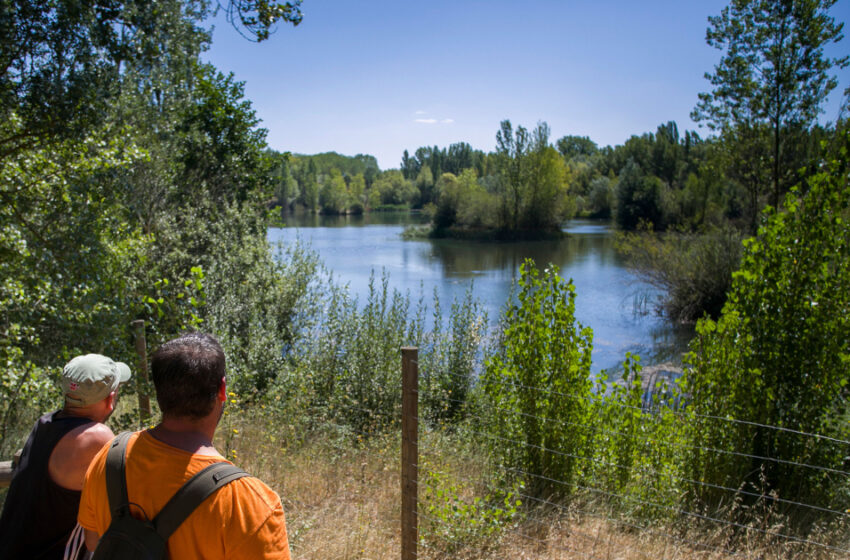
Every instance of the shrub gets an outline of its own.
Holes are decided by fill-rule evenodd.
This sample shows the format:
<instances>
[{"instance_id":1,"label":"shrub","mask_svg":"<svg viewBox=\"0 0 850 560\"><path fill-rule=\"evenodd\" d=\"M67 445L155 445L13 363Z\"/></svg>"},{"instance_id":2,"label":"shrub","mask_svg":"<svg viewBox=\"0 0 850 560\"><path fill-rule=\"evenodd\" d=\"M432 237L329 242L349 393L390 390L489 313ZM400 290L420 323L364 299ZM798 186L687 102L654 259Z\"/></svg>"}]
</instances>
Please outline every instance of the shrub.
<instances>
[{"instance_id":1,"label":"shrub","mask_svg":"<svg viewBox=\"0 0 850 560\"><path fill-rule=\"evenodd\" d=\"M521 266L516 303L509 304L502 319L502 332L493 355L486 360L482 379L484 422L481 431L487 433L489 446L496 461L511 472L527 472L525 486L534 497L565 493L578 470L576 461L589 452L592 386L591 369L592 331L576 322L574 285L559 276L557 268L551 266L540 273L529 259Z\"/></svg>"},{"instance_id":2,"label":"shrub","mask_svg":"<svg viewBox=\"0 0 850 560\"><path fill-rule=\"evenodd\" d=\"M421 345L419 397L424 417L433 422L456 422L466 417L468 400L474 384L479 362L479 352L487 323L487 317L479 302L472 297L472 285L463 300L452 302L447 331L443 331L443 318L438 297L435 290L434 299L433 327L431 332L425 334Z\"/></svg>"},{"instance_id":3,"label":"shrub","mask_svg":"<svg viewBox=\"0 0 850 560\"><path fill-rule=\"evenodd\" d=\"M617 250L626 257L627 266L645 281L663 291L658 309L672 320L685 323L692 323L706 315L715 319L719 316L732 282L732 274L737 269L742 248L740 233L729 227L700 234L694 233L677 233L655 234L647 232L620 234L616 241Z\"/></svg>"},{"instance_id":4,"label":"shrub","mask_svg":"<svg viewBox=\"0 0 850 560\"><path fill-rule=\"evenodd\" d=\"M752 485L811 504L831 504L835 510L848 507L846 494L836 503L847 478L821 469L803 468L800 463L841 470L846 447L823 438L814 446L811 439L785 429L821 434L847 441L850 433L847 423L838 420L847 410L847 399L850 394L850 295L850 188L848 184L847 155L850 135L845 135L842 155L824 166L825 171L809 179L809 193L793 190L786 199L784 212L769 211L756 237L746 242L741 269L735 273L729 300L718 320L700 321L692 348L686 388L692 395L692 410L704 416L695 417L692 436L700 446L737 451L738 455L694 452L688 459L692 474L726 486ZM733 417L757 424L729 424L705 416ZM711 502L717 499L710 491L698 492L699 499Z\"/></svg>"}]
</instances>

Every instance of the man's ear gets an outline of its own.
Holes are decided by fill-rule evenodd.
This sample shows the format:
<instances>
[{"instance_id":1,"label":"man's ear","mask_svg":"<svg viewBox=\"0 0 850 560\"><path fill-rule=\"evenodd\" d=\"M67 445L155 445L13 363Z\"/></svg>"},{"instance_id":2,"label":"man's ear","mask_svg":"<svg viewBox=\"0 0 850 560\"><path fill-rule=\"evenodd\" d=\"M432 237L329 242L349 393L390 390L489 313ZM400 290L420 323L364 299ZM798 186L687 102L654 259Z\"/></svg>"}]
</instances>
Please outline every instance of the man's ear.
<instances>
[{"instance_id":1,"label":"man's ear","mask_svg":"<svg viewBox=\"0 0 850 560\"><path fill-rule=\"evenodd\" d=\"M226 379L224 376L221 381L220 387L218 391L218 398L219 402L226 402L227 398Z\"/></svg>"},{"instance_id":2,"label":"man's ear","mask_svg":"<svg viewBox=\"0 0 850 560\"><path fill-rule=\"evenodd\" d=\"M117 390L110 392L106 399L107 411L111 412L114 410L116 402Z\"/></svg>"}]
</instances>

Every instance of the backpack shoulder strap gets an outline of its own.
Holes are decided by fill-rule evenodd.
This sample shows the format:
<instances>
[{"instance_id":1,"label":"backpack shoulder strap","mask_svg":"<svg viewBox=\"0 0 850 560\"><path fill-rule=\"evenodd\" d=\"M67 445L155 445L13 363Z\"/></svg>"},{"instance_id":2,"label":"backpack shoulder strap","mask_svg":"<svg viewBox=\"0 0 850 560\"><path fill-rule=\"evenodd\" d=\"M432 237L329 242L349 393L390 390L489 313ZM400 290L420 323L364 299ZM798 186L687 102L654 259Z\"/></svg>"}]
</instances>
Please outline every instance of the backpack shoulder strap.
<instances>
[{"instance_id":1,"label":"backpack shoulder strap","mask_svg":"<svg viewBox=\"0 0 850 560\"><path fill-rule=\"evenodd\" d=\"M129 511L129 504L125 473L126 445L133 432L123 432L114 438L107 453L105 470L106 478L106 486L110 512L114 518L119 517Z\"/></svg>"},{"instance_id":2,"label":"backpack shoulder strap","mask_svg":"<svg viewBox=\"0 0 850 560\"><path fill-rule=\"evenodd\" d=\"M154 519L153 523L159 535L166 540L199 505L209 496L225 485L239 478L250 476L247 472L229 463L219 462L211 465L196 474L179 489Z\"/></svg>"}]
</instances>

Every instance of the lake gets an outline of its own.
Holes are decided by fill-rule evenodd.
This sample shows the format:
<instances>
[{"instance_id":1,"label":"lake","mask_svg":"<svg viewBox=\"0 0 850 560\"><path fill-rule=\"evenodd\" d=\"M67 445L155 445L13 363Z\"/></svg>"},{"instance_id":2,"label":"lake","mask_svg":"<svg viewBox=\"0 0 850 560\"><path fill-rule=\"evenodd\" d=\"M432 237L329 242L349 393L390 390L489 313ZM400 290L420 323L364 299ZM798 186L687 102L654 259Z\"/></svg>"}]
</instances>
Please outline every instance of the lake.
<instances>
[{"instance_id":1,"label":"lake","mask_svg":"<svg viewBox=\"0 0 850 560\"><path fill-rule=\"evenodd\" d=\"M448 240L402 240L401 234L407 224L425 223L425 216L403 213L377 213L361 216L299 216L286 218L287 227L269 229L270 242L292 242L299 239L315 251L340 282L348 285L351 293L364 299L373 270L378 281L384 270L389 275L389 288L409 293L415 301L423 291L427 303L436 289L444 312L449 309L452 300L463 298L469 288L487 311L490 323L494 325L509 296L512 282L518 277L520 265L529 257L541 268L551 263L559 267L561 276L573 279L576 290L576 316L579 322L594 329L593 371L618 368L627 352L640 355L644 366L670 361L679 364L693 329L672 324L654 312L654 303L659 295L658 290L641 281L627 269L614 248L614 232L607 222L572 220L564 227L569 236L559 241L487 242Z\"/></svg>"}]
</instances>

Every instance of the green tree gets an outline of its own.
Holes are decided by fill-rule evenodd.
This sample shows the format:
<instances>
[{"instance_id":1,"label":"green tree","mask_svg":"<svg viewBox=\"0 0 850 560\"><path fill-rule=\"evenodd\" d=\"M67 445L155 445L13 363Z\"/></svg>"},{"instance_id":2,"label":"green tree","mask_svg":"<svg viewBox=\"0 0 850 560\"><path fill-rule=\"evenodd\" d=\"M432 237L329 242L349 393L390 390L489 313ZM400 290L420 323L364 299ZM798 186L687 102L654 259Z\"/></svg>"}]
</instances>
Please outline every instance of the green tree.
<instances>
[{"instance_id":1,"label":"green tree","mask_svg":"<svg viewBox=\"0 0 850 560\"><path fill-rule=\"evenodd\" d=\"M98 351L131 361L127 330L130 319L145 318L151 345L218 312L232 289L267 263L256 254L271 258L265 240L262 203L271 193L264 138L239 83L198 62L198 57L209 37L198 25L207 15L207 3L166 0L156 2L52 2L1 2L0 9L0 198L3 202L0 214L0 304L4 345L0 352L8 376L0 378L6 407L2 417L9 421L14 403L32 396L28 388L33 380L43 379L74 352ZM212 249L227 246L224 238L237 238L240 251L250 244L257 248L251 267L233 267L242 277L220 265L238 250L219 255ZM265 10L270 4L241 3L237 10ZM202 309L202 288L210 287L209 307ZM271 15L261 27L287 15ZM234 346L244 346L245 338L233 338ZM236 321L233 331L248 336ZM244 300L247 307L258 302L256 298ZM269 325L253 316L254 324Z\"/></svg>"},{"instance_id":2,"label":"green tree","mask_svg":"<svg viewBox=\"0 0 850 560\"><path fill-rule=\"evenodd\" d=\"M567 135L559 139L556 144L559 152L564 158L569 160L578 156L590 156L594 154L598 151L598 146L588 137Z\"/></svg>"},{"instance_id":3,"label":"green tree","mask_svg":"<svg viewBox=\"0 0 850 560\"><path fill-rule=\"evenodd\" d=\"M616 187L608 177L601 176L594 179L590 184L589 201L590 212L592 217L607 219L611 217L613 207L614 207Z\"/></svg>"},{"instance_id":4,"label":"green tree","mask_svg":"<svg viewBox=\"0 0 850 560\"><path fill-rule=\"evenodd\" d=\"M828 73L835 68L844 68L848 63L848 56L833 58L825 56L823 47L842 40L842 25L827 13L837 0L733 0L718 16L710 17L706 37L708 44L725 52L713 73L705 74L714 89L710 92L700 94L700 100L692 114L693 118L724 134L732 157L738 160L739 174L749 173L756 175L745 181L753 199L763 192L762 175L768 175L772 187L771 202L776 207L782 193L797 180L794 173L803 163L792 159L792 138L800 130L808 130L815 121L827 96L837 86L837 79ZM757 209L753 206L751 214L753 228Z\"/></svg>"},{"instance_id":5,"label":"green tree","mask_svg":"<svg viewBox=\"0 0 850 560\"><path fill-rule=\"evenodd\" d=\"M631 159L620 173L617 188L616 222L619 227L625 230L634 230L643 222L650 225L656 229L663 229L662 190L662 183L657 177L650 175L645 175L638 164Z\"/></svg>"},{"instance_id":6,"label":"green tree","mask_svg":"<svg viewBox=\"0 0 850 560\"><path fill-rule=\"evenodd\" d=\"M423 165L415 179L415 183L414 183L420 194L419 199L420 206L429 203L435 202L434 187L435 189L435 181L431 169L428 165Z\"/></svg>"},{"instance_id":7,"label":"green tree","mask_svg":"<svg viewBox=\"0 0 850 560\"><path fill-rule=\"evenodd\" d=\"M350 205L349 207L352 212L358 214L362 213L366 205L366 182L363 174L358 173L352 177L348 187L350 198Z\"/></svg>"},{"instance_id":8,"label":"green tree","mask_svg":"<svg viewBox=\"0 0 850 560\"><path fill-rule=\"evenodd\" d=\"M324 183L320 192L320 202L323 213L330 214L341 214L347 211L349 204L349 197L345 182L339 170L334 169Z\"/></svg>"},{"instance_id":9,"label":"green tree","mask_svg":"<svg viewBox=\"0 0 850 560\"><path fill-rule=\"evenodd\" d=\"M185 21L202 22L210 15L208 3L196 0L157 2L156 7L143 0L109 1L60 0L53 3L41 0L3 1L0 5L0 110L5 121L14 113L23 125L15 135L0 137L0 163L8 156L34 146L36 141L84 138L110 115L109 103L119 93L123 75L129 65L145 69L145 73L156 74L168 58L182 56L180 51L172 48L173 40L162 42L153 39L183 32L171 25L175 8ZM297 25L301 20L300 0L277 2L265 0L234 0L223 4L231 20L246 36L259 40L266 39L276 23L282 21Z\"/></svg>"},{"instance_id":10,"label":"green tree","mask_svg":"<svg viewBox=\"0 0 850 560\"><path fill-rule=\"evenodd\" d=\"M414 185L409 180L405 179L401 171L397 170L390 170L381 174L379 178L374 183L372 188L378 192L382 204L391 205L412 205L417 198L419 193Z\"/></svg>"},{"instance_id":11,"label":"green tree","mask_svg":"<svg viewBox=\"0 0 850 560\"><path fill-rule=\"evenodd\" d=\"M686 388L692 396L692 410L697 413L692 434L699 447L734 450L735 454L694 452L689 459L690 474L723 486L739 487L745 484L811 504L829 503L842 511L849 506L845 478L822 470L800 468L801 463L839 469L847 448L826 439L811 440L785 429L819 434L845 440L850 436L846 419L850 368L850 228L850 186L847 161L850 154L850 134L844 133L840 150L825 161L822 172L810 178L807 194L794 189L786 196L784 211L770 211L757 236L746 242L740 270L735 273L729 299L718 321L700 321L692 346ZM720 498L708 487L695 489L698 498L715 502ZM736 418L753 423L730 424L716 418Z\"/></svg>"},{"instance_id":12,"label":"green tree","mask_svg":"<svg viewBox=\"0 0 850 560\"><path fill-rule=\"evenodd\" d=\"M272 173L274 181L274 195L278 205L288 209L294 202L298 194L298 185L292 174L290 159L291 159L291 153L287 152L282 154L272 153L272 158L274 162L274 167Z\"/></svg>"},{"instance_id":13,"label":"green tree","mask_svg":"<svg viewBox=\"0 0 850 560\"><path fill-rule=\"evenodd\" d=\"M527 170L525 191L523 196L521 226L525 229L536 231L559 231L563 219L571 213L567 193L567 170L563 160L558 153L549 143L549 126L545 123L540 123L533 132L531 148L527 156Z\"/></svg>"},{"instance_id":14,"label":"green tree","mask_svg":"<svg viewBox=\"0 0 850 560\"><path fill-rule=\"evenodd\" d=\"M408 150L405 149L402 157L401 164L400 168L405 178L411 180L415 178L417 173L416 168L416 162L415 158L410 158Z\"/></svg>"},{"instance_id":15,"label":"green tree","mask_svg":"<svg viewBox=\"0 0 850 560\"><path fill-rule=\"evenodd\" d=\"M521 212L521 205L523 198L527 175L527 167L524 162L529 148L530 138L527 129L519 125L514 133L510 120L501 121L500 128L496 137L497 141L496 152L503 187L502 196L502 221L510 230L518 231Z\"/></svg>"},{"instance_id":16,"label":"green tree","mask_svg":"<svg viewBox=\"0 0 850 560\"><path fill-rule=\"evenodd\" d=\"M245 37L259 42L267 39L274 30L274 26L281 21L287 22L296 26L301 23L303 16L301 9L301 0L294 0L283 2L264 0L231 0L224 5L228 21Z\"/></svg>"},{"instance_id":17,"label":"green tree","mask_svg":"<svg viewBox=\"0 0 850 560\"><path fill-rule=\"evenodd\" d=\"M554 266L539 272L532 261L528 260L521 266L516 303L509 304L502 319L501 334L493 355L486 361L481 383L487 409L490 414L484 426L494 458L507 473L521 473L532 496L547 497L568 492L580 468L580 458L593 451L587 445L591 437L592 381L591 370L592 330L579 324L575 317L575 288L560 276Z\"/></svg>"}]
</instances>

